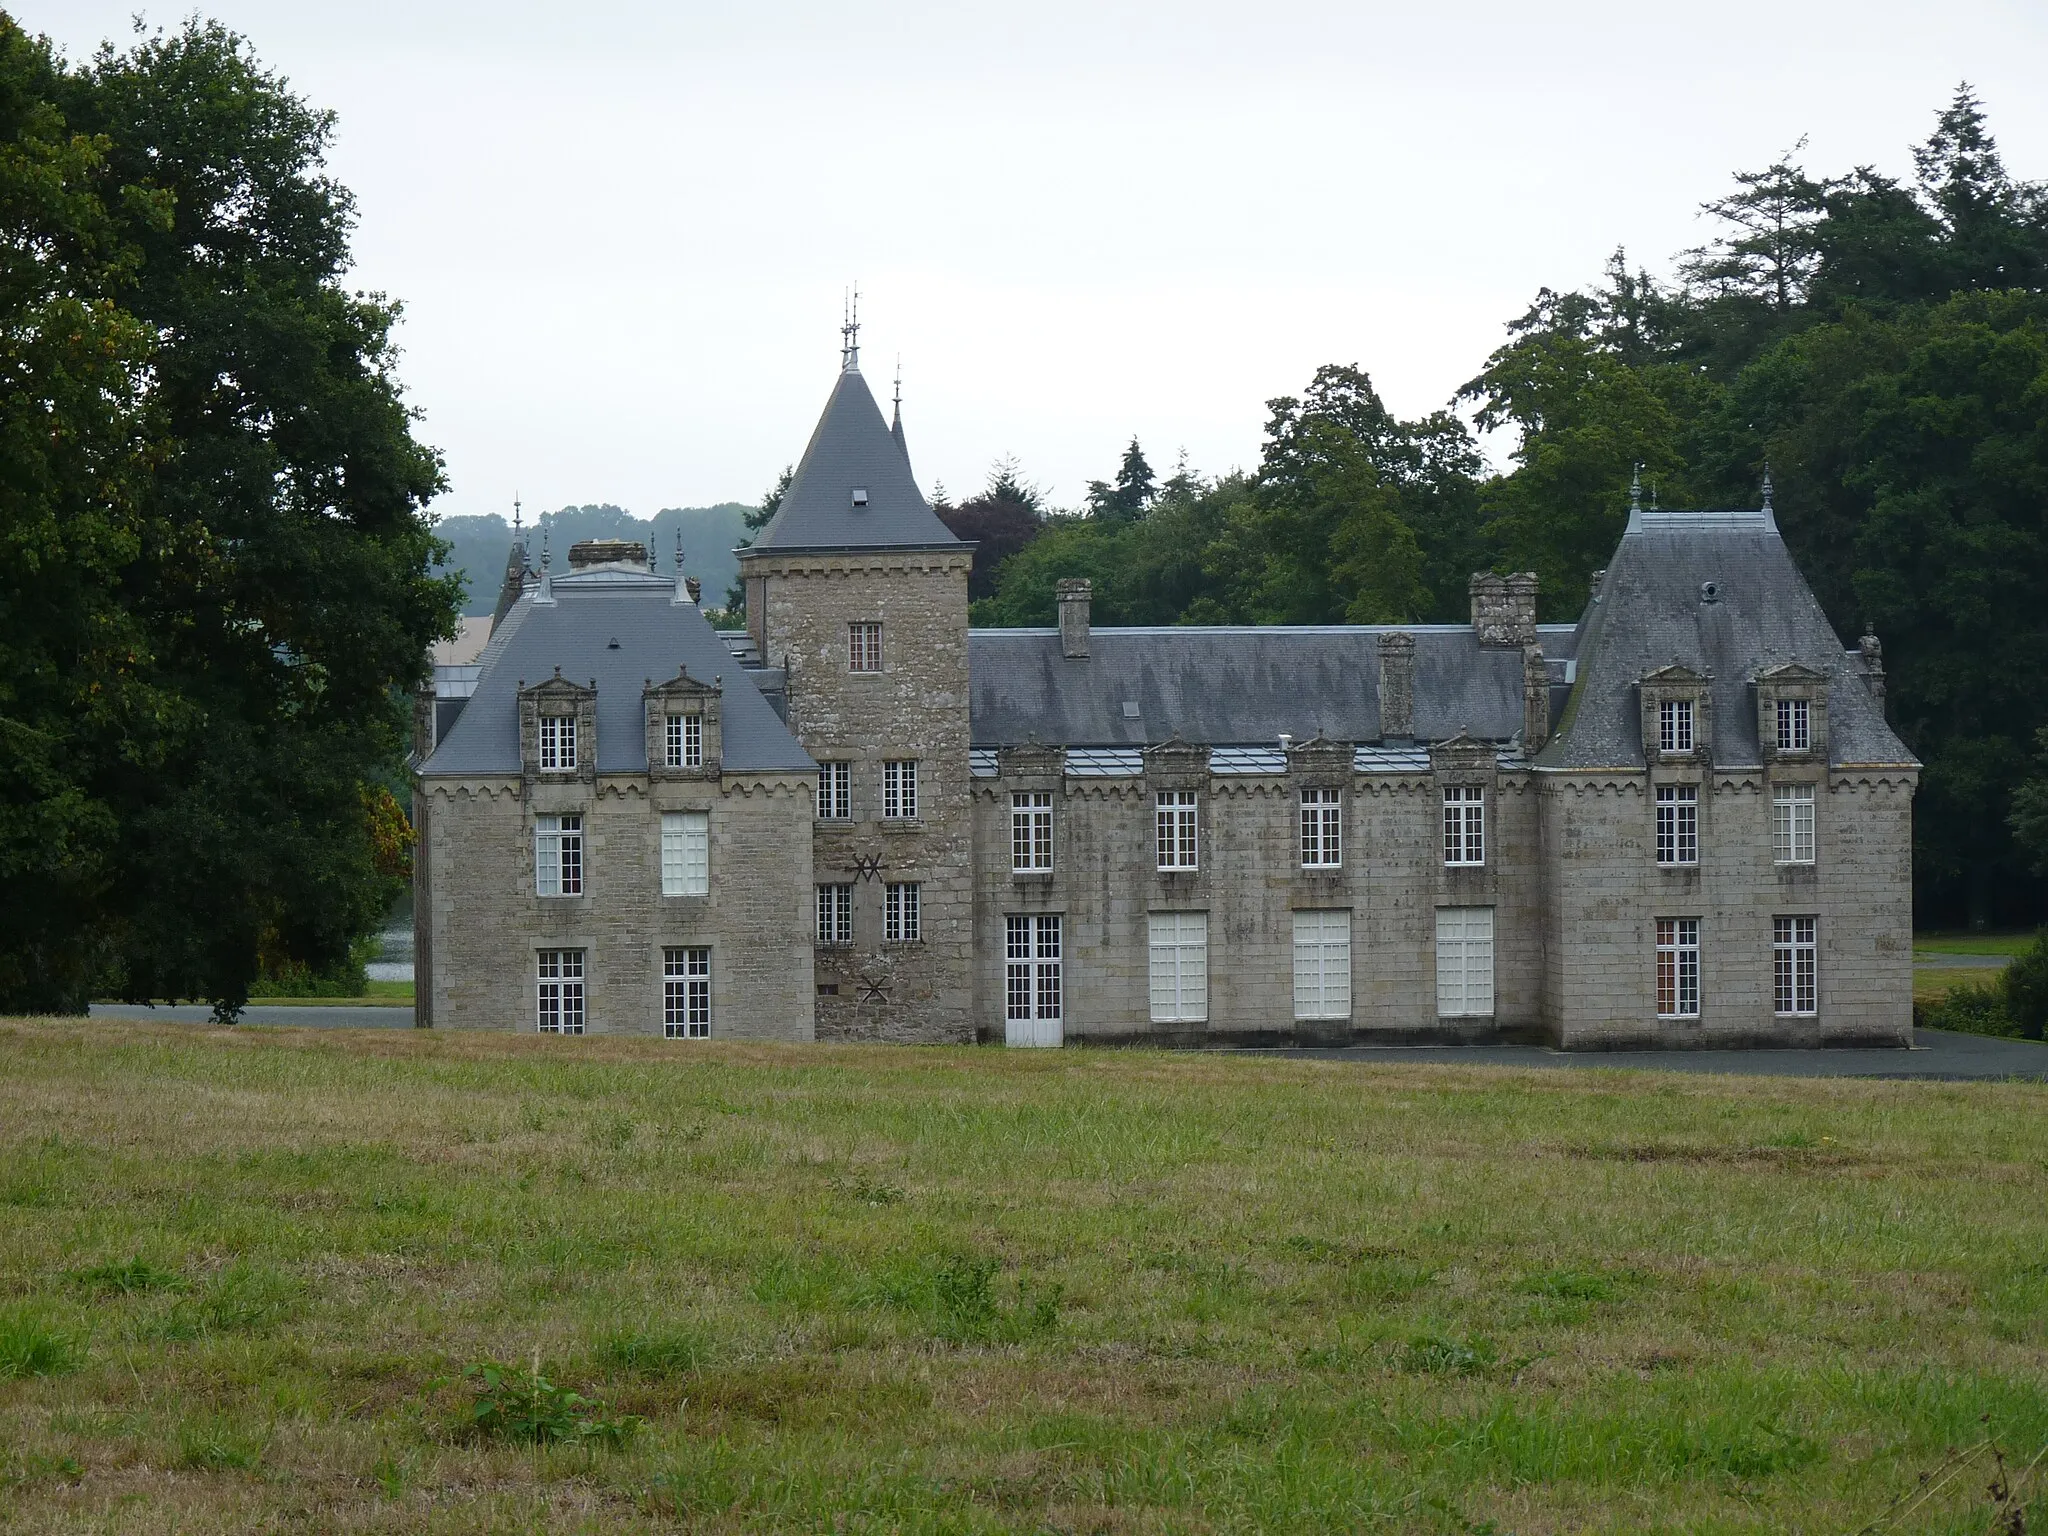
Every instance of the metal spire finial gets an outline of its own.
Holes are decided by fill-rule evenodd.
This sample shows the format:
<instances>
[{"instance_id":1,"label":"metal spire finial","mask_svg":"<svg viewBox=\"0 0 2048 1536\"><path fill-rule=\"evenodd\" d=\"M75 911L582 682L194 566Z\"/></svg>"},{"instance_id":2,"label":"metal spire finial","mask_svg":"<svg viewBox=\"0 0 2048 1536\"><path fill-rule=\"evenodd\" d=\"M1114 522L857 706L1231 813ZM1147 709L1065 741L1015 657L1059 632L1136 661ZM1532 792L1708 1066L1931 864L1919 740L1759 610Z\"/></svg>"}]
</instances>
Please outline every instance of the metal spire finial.
<instances>
[{"instance_id":1,"label":"metal spire finial","mask_svg":"<svg viewBox=\"0 0 2048 1536\"><path fill-rule=\"evenodd\" d=\"M1773 484L1768 461L1765 460L1762 487L1762 510L1768 513L1773 511Z\"/></svg>"},{"instance_id":2,"label":"metal spire finial","mask_svg":"<svg viewBox=\"0 0 2048 1536\"><path fill-rule=\"evenodd\" d=\"M551 560L549 545L549 529L544 519L542 523L543 544L542 567L544 573L548 568Z\"/></svg>"},{"instance_id":3,"label":"metal spire finial","mask_svg":"<svg viewBox=\"0 0 2048 1536\"><path fill-rule=\"evenodd\" d=\"M858 333L859 329L858 310L858 286L856 282L851 288L846 299L842 327L842 371L858 372Z\"/></svg>"},{"instance_id":4,"label":"metal spire finial","mask_svg":"<svg viewBox=\"0 0 2048 1536\"><path fill-rule=\"evenodd\" d=\"M519 494L515 489L514 507L515 511L514 526L516 534L522 527L522 506Z\"/></svg>"},{"instance_id":5,"label":"metal spire finial","mask_svg":"<svg viewBox=\"0 0 2048 1536\"><path fill-rule=\"evenodd\" d=\"M1633 466L1630 490L1630 509L1632 513L1641 511L1641 465L1639 461Z\"/></svg>"}]
</instances>

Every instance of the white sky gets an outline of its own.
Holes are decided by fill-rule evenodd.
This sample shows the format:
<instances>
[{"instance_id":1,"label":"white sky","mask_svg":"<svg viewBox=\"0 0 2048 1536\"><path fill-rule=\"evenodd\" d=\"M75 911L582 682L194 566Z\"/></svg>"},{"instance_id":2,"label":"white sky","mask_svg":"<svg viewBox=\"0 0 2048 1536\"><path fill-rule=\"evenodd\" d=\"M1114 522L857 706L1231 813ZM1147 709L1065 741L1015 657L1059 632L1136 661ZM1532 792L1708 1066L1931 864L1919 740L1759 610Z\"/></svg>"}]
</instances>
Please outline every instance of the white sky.
<instances>
[{"instance_id":1,"label":"white sky","mask_svg":"<svg viewBox=\"0 0 2048 1536\"><path fill-rule=\"evenodd\" d=\"M1360 362L1400 414L1431 410L1475 371L1538 286L1588 283L1617 242L1656 270L1705 235L1695 207L1806 134L1817 173L1867 162L1900 176L1958 79L1976 84L2013 173L2048 178L2048 7L1983 0L1656 4L1114 3L586 3L218 0L202 8L250 37L264 61L341 119L331 167L360 199L357 282L405 302L403 377L452 478L442 514L610 500L637 511L755 497L802 448L834 378L842 289L860 281L864 372L883 401L900 352L910 445L921 483L968 493L1003 452L1070 505L1137 432L1162 474L1183 446L1202 472L1256 463L1267 397L1300 391L1320 362ZM15 16L80 59L103 37L125 40L140 0L15 0ZM184 5L145 8L150 23L175 24Z\"/></svg>"}]
</instances>

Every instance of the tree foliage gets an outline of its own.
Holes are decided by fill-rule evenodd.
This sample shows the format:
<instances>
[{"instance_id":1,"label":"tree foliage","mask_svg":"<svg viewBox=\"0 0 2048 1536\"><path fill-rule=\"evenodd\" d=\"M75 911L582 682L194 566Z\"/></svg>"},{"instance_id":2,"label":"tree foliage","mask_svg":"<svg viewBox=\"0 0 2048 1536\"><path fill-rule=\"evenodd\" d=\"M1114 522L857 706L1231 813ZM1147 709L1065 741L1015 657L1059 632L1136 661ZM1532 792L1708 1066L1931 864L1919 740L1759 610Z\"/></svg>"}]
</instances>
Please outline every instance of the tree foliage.
<instances>
[{"instance_id":1,"label":"tree foliage","mask_svg":"<svg viewBox=\"0 0 2048 1536\"><path fill-rule=\"evenodd\" d=\"M442 484L438 457L417 442L394 375L394 305L343 287L353 206L321 168L332 120L293 97L231 32L195 22L70 70L0 17L10 151L0 169L16 262L4 294L15 372L5 411L73 413L62 433L14 421L0 534L9 544L6 643L24 653L0 702L0 750L8 753L1 847L13 865L0 966L0 1007L77 1008L100 985L130 996L208 996L233 1013L267 954L316 968L341 964L402 887L379 856L381 804L369 790L392 779L408 733L403 690L423 674L426 644L452 630L456 583L429 575L438 547L421 509Z\"/></svg>"}]
</instances>

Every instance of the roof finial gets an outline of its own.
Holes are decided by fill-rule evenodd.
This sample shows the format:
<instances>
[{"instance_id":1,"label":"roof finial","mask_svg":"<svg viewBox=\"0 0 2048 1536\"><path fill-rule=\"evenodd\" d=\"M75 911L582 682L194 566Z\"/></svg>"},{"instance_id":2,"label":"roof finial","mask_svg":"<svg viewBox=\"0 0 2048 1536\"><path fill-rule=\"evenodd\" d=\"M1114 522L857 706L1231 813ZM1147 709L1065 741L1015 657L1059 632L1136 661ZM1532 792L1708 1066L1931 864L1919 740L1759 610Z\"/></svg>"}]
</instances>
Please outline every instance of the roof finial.
<instances>
[{"instance_id":1,"label":"roof finial","mask_svg":"<svg viewBox=\"0 0 2048 1536\"><path fill-rule=\"evenodd\" d=\"M557 602L552 590L552 580L550 570L551 559L549 547L549 527L543 517L542 522L543 548L540 585L534 599L537 604L551 605Z\"/></svg>"},{"instance_id":2,"label":"roof finial","mask_svg":"<svg viewBox=\"0 0 2048 1536\"><path fill-rule=\"evenodd\" d=\"M1637 462L1633 467L1630 489L1630 509L1632 513L1641 511L1641 463Z\"/></svg>"},{"instance_id":3,"label":"roof finial","mask_svg":"<svg viewBox=\"0 0 2048 1536\"><path fill-rule=\"evenodd\" d=\"M901 357L898 353L895 369L893 399L893 422L895 426L900 427L900 417L902 374Z\"/></svg>"},{"instance_id":4,"label":"roof finial","mask_svg":"<svg viewBox=\"0 0 2048 1536\"><path fill-rule=\"evenodd\" d=\"M514 526L516 534L522 529L522 506L519 494L515 489L514 507L515 509Z\"/></svg>"},{"instance_id":5,"label":"roof finial","mask_svg":"<svg viewBox=\"0 0 2048 1536\"><path fill-rule=\"evenodd\" d=\"M685 605L691 601L685 572L683 538L681 525L679 521L676 528L676 536L674 590L671 601L673 606Z\"/></svg>"},{"instance_id":6,"label":"roof finial","mask_svg":"<svg viewBox=\"0 0 2048 1536\"><path fill-rule=\"evenodd\" d=\"M1773 483L1767 458L1764 464L1762 486L1762 510L1767 513L1773 512Z\"/></svg>"},{"instance_id":7,"label":"roof finial","mask_svg":"<svg viewBox=\"0 0 2048 1536\"><path fill-rule=\"evenodd\" d=\"M858 372L858 286L856 282L851 288L846 299L842 329L842 371Z\"/></svg>"}]
</instances>

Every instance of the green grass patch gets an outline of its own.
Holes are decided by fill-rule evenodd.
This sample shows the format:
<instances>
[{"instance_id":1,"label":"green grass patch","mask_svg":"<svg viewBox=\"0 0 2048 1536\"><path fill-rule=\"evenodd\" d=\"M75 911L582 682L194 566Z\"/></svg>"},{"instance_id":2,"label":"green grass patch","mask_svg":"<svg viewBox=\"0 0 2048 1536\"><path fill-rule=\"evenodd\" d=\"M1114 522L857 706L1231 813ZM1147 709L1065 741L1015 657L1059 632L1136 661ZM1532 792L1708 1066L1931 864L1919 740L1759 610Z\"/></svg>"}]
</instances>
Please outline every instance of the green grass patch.
<instances>
[{"instance_id":1,"label":"green grass patch","mask_svg":"<svg viewBox=\"0 0 2048 1536\"><path fill-rule=\"evenodd\" d=\"M0 1526L30 1531L437 1530L1239 1531L1856 1531L1907 1497L1911 1529L1981 1531L2016 1507L2033 1530L2048 1520L2034 1483L1993 1506L1994 1448L2017 1470L2048 1442L2048 1087L1343 1064L1149 1053L708 1046L683 1055L658 1042L0 1020Z\"/></svg>"},{"instance_id":2,"label":"green grass patch","mask_svg":"<svg viewBox=\"0 0 2048 1536\"><path fill-rule=\"evenodd\" d=\"M1915 933L1913 940L1914 954L1945 954L2012 957L2018 955L2033 943L2037 930L2002 932L1928 931Z\"/></svg>"}]
</instances>

